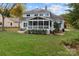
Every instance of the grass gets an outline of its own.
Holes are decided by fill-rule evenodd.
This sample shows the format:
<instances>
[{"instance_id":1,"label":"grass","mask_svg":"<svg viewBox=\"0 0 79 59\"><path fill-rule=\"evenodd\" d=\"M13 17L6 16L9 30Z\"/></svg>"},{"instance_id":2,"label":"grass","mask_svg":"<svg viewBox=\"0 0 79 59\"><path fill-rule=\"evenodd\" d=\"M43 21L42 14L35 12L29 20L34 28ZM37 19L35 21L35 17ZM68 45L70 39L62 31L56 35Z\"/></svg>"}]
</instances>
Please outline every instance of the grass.
<instances>
[{"instance_id":1,"label":"grass","mask_svg":"<svg viewBox=\"0 0 79 59\"><path fill-rule=\"evenodd\" d=\"M68 51L66 50L64 46L61 42L64 40L70 40L76 38L78 38L79 34L79 31L77 31L73 30L75 31L65 32L65 35L61 36L57 36L50 34L52 35L42 35L28 34L21 34L13 32L0 32L0 55L3 56L55 56L60 55L58 56L65 55L73 55Z\"/></svg>"},{"instance_id":2,"label":"grass","mask_svg":"<svg viewBox=\"0 0 79 59\"><path fill-rule=\"evenodd\" d=\"M14 32L18 31L19 28L17 27L5 27L5 31ZM0 28L0 32L2 29L3 28Z\"/></svg>"}]
</instances>

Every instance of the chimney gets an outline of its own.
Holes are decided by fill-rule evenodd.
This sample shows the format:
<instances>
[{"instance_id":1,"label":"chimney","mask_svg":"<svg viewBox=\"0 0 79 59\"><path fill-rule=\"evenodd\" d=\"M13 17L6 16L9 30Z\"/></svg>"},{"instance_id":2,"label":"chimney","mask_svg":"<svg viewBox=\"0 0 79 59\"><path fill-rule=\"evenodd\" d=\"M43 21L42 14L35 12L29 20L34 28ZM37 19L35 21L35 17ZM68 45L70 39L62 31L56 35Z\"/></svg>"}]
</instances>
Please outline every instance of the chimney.
<instances>
[{"instance_id":1,"label":"chimney","mask_svg":"<svg viewBox=\"0 0 79 59\"><path fill-rule=\"evenodd\" d=\"M47 6L45 6L45 10L47 10Z\"/></svg>"}]
</instances>

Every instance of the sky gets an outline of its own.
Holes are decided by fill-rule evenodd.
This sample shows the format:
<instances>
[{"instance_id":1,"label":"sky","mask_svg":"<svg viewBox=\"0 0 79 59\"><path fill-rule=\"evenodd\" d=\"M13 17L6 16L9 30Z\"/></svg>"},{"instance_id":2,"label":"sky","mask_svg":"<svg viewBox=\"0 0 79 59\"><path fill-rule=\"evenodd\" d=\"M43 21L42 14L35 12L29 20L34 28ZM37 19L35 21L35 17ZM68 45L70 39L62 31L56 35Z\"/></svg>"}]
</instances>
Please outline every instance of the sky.
<instances>
[{"instance_id":1,"label":"sky","mask_svg":"<svg viewBox=\"0 0 79 59\"><path fill-rule=\"evenodd\" d=\"M59 15L64 14L69 12L65 10L68 10L70 8L66 5L68 4L60 3L27 3L26 6L27 10L31 10L36 8L40 8L44 9L46 5L47 7L47 9L53 13L57 15Z\"/></svg>"}]
</instances>

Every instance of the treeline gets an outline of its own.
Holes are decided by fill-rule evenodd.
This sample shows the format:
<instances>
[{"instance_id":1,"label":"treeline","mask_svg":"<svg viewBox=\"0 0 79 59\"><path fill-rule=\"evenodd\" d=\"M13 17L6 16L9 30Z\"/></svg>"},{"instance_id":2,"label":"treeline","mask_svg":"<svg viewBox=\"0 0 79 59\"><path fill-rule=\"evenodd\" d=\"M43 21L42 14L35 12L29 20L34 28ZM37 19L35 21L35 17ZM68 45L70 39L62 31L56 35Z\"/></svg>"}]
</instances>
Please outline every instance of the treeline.
<instances>
[{"instance_id":1,"label":"treeline","mask_svg":"<svg viewBox=\"0 0 79 59\"><path fill-rule=\"evenodd\" d=\"M69 13L65 14L62 15L67 22L69 22L69 24L71 24L74 28L79 29L79 3L71 3L66 5L69 6L69 10L67 10L68 12Z\"/></svg>"}]
</instances>

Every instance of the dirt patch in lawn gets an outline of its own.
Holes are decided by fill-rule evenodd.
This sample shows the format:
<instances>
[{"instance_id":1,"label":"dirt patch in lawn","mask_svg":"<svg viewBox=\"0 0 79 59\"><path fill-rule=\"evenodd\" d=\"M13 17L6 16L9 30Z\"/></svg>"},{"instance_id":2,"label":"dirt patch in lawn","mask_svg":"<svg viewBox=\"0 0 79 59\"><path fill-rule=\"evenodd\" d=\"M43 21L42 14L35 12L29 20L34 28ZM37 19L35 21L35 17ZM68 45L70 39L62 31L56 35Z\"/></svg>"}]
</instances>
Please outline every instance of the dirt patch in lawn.
<instances>
[{"instance_id":1,"label":"dirt patch in lawn","mask_svg":"<svg viewBox=\"0 0 79 59\"><path fill-rule=\"evenodd\" d=\"M79 41L72 41L71 43L63 42L64 46L71 54L72 55L79 55Z\"/></svg>"},{"instance_id":2,"label":"dirt patch in lawn","mask_svg":"<svg viewBox=\"0 0 79 59\"><path fill-rule=\"evenodd\" d=\"M60 33L56 33L53 35L62 35L60 36L64 35L64 32Z\"/></svg>"}]
</instances>

